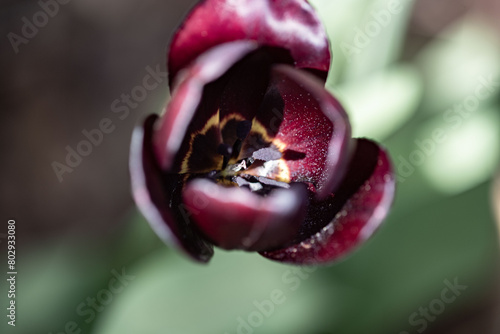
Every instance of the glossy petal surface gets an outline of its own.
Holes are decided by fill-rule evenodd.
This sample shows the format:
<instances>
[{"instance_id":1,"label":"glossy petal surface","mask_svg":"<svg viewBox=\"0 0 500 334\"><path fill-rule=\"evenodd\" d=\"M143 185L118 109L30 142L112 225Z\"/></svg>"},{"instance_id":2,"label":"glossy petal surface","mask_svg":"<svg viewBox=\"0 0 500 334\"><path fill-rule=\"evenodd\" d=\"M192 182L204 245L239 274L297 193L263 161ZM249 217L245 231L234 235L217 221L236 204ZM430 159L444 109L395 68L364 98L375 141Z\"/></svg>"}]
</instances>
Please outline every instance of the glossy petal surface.
<instances>
[{"instance_id":1,"label":"glossy petal surface","mask_svg":"<svg viewBox=\"0 0 500 334\"><path fill-rule=\"evenodd\" d=\"M342 179L351 153L351 131L347 115L338 101L324 89L321 82L311 75L305 72L286 65L275 65L272 70L270 84L262 106L254 121L254 128L262 128L261 133L251 132L248 139L244 144L243 154L248 155L256 149L260 149L271 142L282 154L281 160L266 163L266 165L251 172L256 175L264 176L294 182L312 182L316 188L318 197L323 198L332 192ZM275 167L270 167L274 163Z\"/></svg>"},{"instance_id":2,"label":"glossy petal surface","mask_svg":"<svg viewBox=\"0 0 500 334\"><path fill-rule=\"evenodd\" d=\"M174 36L170 47L168 65L171 84L179 71L184 68L201 54L214 46L227 42L239 40L253 40L262 45L284 48L290 51L295 61L297 67L311 69L324 79L329 68L330 60L329 43L323 27L315 11L306 0L204 0L194 7Z\"/></svg>"},{"instance_id":3,"label":"glossy petal surface","mask_svg":"<svg viewBox=\"0 0 500 334\"><path fill-rule=\"evenodd\" d=\"M143 128L139 127L134 131L132 142L130 161L130 167L132 182L132 187L134 198L139 208L157 234L168 244L180 249L196 260L202 262L208 262L213 254L213 248L197 231L196 227L192 223L185 208L182 204L181 195L183 183L182 175L172 174L163 174L158 165L154 156L152 142L153 126L158 117L153 115L147 118Z\"/></svg>"},{"instance_id":4,"label":"glossy petal surface","mask_svg":"<svg viewBox=\"0 0 500 334\"><path fill-rule=\"evenodd\" d=\"M368 140L360 139L344 180L337 191L325 200L310 203L308 213L300 232L302 238L295 241L294 245L279 250L268 252L262 252L261 255L273 260L295 264L324 264L333 262L352 250L372 235L386 216L393 200L395 188L395 181L388 155L374 143Z\"/></svg>"},{"instance_id":5,"label":"glossy petal surface","mask_svg":"<svg viewBox=\"0 0 500 334\"><path fill-rule=\"evenodd\" d=\"M228 188L220 186L206 179L196 179L187 184L183 196L184 203L189 210L200 229L216 245L225 249L240 249L252 251L271 249L284 245L289 240L294 238L304 217L307 199L304 185L297 184L286 190L275 190L266 198L252 193L247 189L235 187Z\"/></svg>"}]
</instances>

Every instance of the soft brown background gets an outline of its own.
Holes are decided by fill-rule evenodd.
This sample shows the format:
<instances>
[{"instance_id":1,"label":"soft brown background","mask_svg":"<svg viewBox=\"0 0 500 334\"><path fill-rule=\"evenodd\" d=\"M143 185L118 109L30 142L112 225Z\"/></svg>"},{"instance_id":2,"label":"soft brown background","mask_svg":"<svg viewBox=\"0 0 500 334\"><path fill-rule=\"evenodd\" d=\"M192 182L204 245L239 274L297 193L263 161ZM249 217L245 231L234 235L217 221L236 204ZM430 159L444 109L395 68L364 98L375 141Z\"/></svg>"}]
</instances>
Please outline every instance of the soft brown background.
<instances>
[{"instance_id":1,"label":"soft brown background","mask_svg":"<svg viewBox=\"0 0 500 334\"><path fill-rule=\"evenodd\" d=\"M23 16L31 17L39 8L36 1L13 0L0 3L0 173L1 177L0 200L2 219L15 218L17 222L19 244L20 249L41 240L63 239L70 235L82 236L91 242L105 240L107 236L120 231L123 218L133 205L129 189L128 156L131 133L134 126L147 114L161 110L167 97L167 82L161 85L124 120L119 120L110 107L112 101L141 83L147 66L165 65L166 46L175 28L195 1L157 0L74 0L60 7L60 12L26 45L20 45L19 53L15 54L6 36L10 32L20 33ZM497 24L500 33L500 2L496 0L422 0L417 2L412 18L404 53L408 59L440 31L460 16L476 10L484 14L483 18ZM102 118L110 118L116 126L115 132L105 135L103 142L70 174L65 174L63 183L59 182L51 166L53 161L64 162L67 144L74 148L83 139L82 130L96 128ZM498 313L492 302L479 309L471 310L470 314L443 324L435 333L488 333L484 324L493 320ZM465 321L468 325L457 325L456 321Z\"/></svg>"}]
</instances>

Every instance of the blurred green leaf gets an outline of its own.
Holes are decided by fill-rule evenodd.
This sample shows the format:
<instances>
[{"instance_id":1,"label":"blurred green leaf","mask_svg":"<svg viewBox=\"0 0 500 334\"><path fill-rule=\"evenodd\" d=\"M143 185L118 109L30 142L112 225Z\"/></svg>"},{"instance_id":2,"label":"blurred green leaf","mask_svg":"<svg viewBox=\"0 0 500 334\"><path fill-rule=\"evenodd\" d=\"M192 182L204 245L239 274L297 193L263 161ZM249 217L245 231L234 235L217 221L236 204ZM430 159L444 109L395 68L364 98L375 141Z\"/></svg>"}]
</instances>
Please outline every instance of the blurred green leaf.
<instances>
[{"instance_id":1,"label":"blurred green leaf","mask_svg":"<svg viewBox=\"0 0 500 334\"><path fill-rule=\"evenodd\" d=\"M341 43L340 47L342 54L346 54L345 46L348 44L357 48L357 52L349 57L348 64L343 79L347 82L354 80L362 80L367 76L371 74L382 70L397 61L400 57L404 42L408 23L414 1L410 0L402 1L374 0L364 8L363 16L360 22L350 30L353 31L345 37L348 39L342 41L346 44ZM396 12L391 4L398 4Z\"/></svg>"},{"instance_id":2,"label":"blurred green leaf","mask_svg":"<svg viewBox=\"0 0 500 334\"><path fill-rule=\"evenodd\" d=\"M333 60L328 80L328 85L333 85L342 81L358 80L378 71L395 62L399 57L403 45L407 23L413 4L412 0L397 2L381 0L355 0L351 1L333 0L315 0L311 3L316 7L326 27L330 40ZM391 3L396 3L400 6L392 7Z\"/></svg>"},{"instance_id":3,"label":"blurred green leaf","mask_svg":"<svg viewBox=\"0 0 500 334\"><path fill-rule=\"evenodd\" d=\"M356 23L360 21L365 7L373 0L353 0L349 1L337 0L311 0L312 5L316 8L318 14L322 20L327 32L330 42L332 57L332 63L328 78L328 83L333 84L339 81L348 63L348 59L345 57L340 49L340 45L343 40L347 40L347 35L350 35Z\"/></svg>"},{"instance_id":4,"label":"blurred green leaf","mask_svg":"<svg viewBox=\"0 0 500 334\"><path fill-rule=\"evenodd\" d=\"M319 294L313 284L300 288L301 295L294 293L289 282L282 280L283 274L291 270L287 267L273 263L255 254L217 252L211 263L207 266L196 264L178 255L166 256L164 251L159 251L133 270L137 277L123 294L122 298L116 301L111 310L105 314L95 332L105 334L122 333L181 333L185 334L196 333L235 333L239 325L238 317L246 319L257 310L254 303L270 299L271 293L275 290L280 290L286 300L284 304L275 305L275 310L270 318L265 317L261 330L265 330L269 326L291 333L299 326L303 325L303 317L304 307L313 317L309 320L314 320L315 310L320 306L316 301ZM283 322L283 316L287 321Z\"/></svg>"},{"instance_id":5,"label":"blurred green leaf","mask_svg":"<svg viewBox=\"0 0 500 334\"><path fill-rule=\"evenodd\" d=\"M78 239L68 237L65 241L53 240L38 244L27 250L29 256L24 256L18 265L17 287L16 300L18 317L15 330L24 333L43 333L63 331L67 321L80 320L75 311L78 304L83 301L89 296L89 291L93 291L109 274L106 255L99 252L99 246L97 242L90 247ZM6 321L2 321L0 327L7 326ZM81 328L89 328L82 321ZM7 291L1 283L0 287L2 291ZM3 328L1 333L11 333Z\"/></svg>"},{"instance_id":6,"label":"blurred green leaf","mask_svg":"<svg viewBox=\"0 0 500 334\"><path fill-rule=\"evenodd\" d=\"M420 137L426 139L428 148L432 149L429 153L425 163L422 167L424 175L428 180L429 186L447 194L456 194L472 188L490 179L493 175L500 160L500 117L497 107L486 110L478 110L462 115L455 113L453 123L438 121L428 125L427 129L422 131ZM444 142L439 144L432 142L431 132L437 128L442 129L444 134Z\"/></svg>"},{"instance_id":7,"label":"blurred green leaf","mask_svg":"<svg viewBox=\"0 0 500 334\"><path fill-rule=\"evenodd\" d=\"M455 23L443 32L426 47L421 52L416 58L416 62L422 70L425 78L425 92L423 110L428 113L444 111L463 101L468 97L476 95L478 87L482 85L483 81L492 78L496 81L495 91L490 94L489 99L494 98L499 90L498 80L500 76L500 46L492 28L488 26L479 18L467 15L464 19Z\"/></svg>"},{"instance_id":8,"label":"blurred green leaf","mask_svg":"<svg viewBox=\"0 0 500 334\"><path fill-rule=\"evenodd\" d=\"M447 310L437 320L443 320L465 306L473 304L486 295L494 282L498 258L498 243L496 230L489 206L489 184L485 184L473 190L456 197L451 197L405 215L391 215L379 233L361 249L352 256L338 265L324 269L319 273L324 275L324 286L331 284L331 279L347 287L343 289L344 294L340 299L337 293L328 293L326 289L324 298L330 298L332 306L337 303L343 305L329 327L325 325L333 333L399 333L405 330L413 334L417 329L408 323L409 316L421 306L426 307L433 300L439 298L446 279L452 281L457 277L459 282L468 286L467 290L452 304L446 306ZM335 287L330 285L330 289L335 291Z\"/></svg>"},{"instance_id":9,"label":"blurred green leaf","mask_svg":"<svg viewBox=\"0 0 500 334\"><path fill-rule=\"evenodd\" d=\"M270 294L276 289L282 291L285 298L284 304L275 305L269 317L264 316L255 333L298 333L324 331L334 333L386 333L412 329L408 322L409 315L439 296L446 279L453 281L458 276L459 282L468 286L467 291L453 305L447 305L448 310L443 317L484 295L489 286L496 261L497 243L495 228L488 206L489 186L483 185L475 190L433 205L407 216L392 216L387 224L370 242L341 263L309 273L293 274L288 267L265 260L257 255L237 252L218 252L209 266L195 264L180 256L159 251L132 270L136 278L115 302L106 309L95 330L94 334L160 333L223 333L237 334L238 316L245 320L258 310L254 303L270 299Z\"/></svg>"},{"instance_id":10,"label":"blurred green leaf","mask_svg":"<svg viewBox=\"0 0 500 334\"><path fill-rule=\"evenodd\" d=\"M422 88L420 77L414 68L409 65L395 65L386 70L372 74L359 81L354 81L335 87L326 86L342 101L349 115L353 130L353 137L367 137L377 140L382 140L399 128L413 116L417 109L420 100Z\"/></svg>"}]
</instances>

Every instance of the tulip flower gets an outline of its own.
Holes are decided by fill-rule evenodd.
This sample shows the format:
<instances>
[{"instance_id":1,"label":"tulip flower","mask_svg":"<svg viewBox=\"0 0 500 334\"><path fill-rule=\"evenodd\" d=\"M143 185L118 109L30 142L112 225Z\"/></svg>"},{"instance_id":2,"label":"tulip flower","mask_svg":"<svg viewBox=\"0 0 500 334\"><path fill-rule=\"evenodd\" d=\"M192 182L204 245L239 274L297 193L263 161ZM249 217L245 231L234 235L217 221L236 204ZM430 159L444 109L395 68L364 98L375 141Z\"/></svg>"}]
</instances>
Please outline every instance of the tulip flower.
<instances>
[{"instance_id":1,"label":"tulip flower","mask_svg":"<svg viewBox=\"0 0 500 334\"><path fill-rule=\"evenodd\" d=\"M133 194L137 205L158 235L166 242L199 262L208 262L212 256L214 246L228 250L254 251L269 259L298 265L331 263L345 256L369 238L385 218L393 201L395 182L388 155L378 144L367 139L352 139L348 117L341 105L324 87L330 63L329 44L324 30L313 8L304 0L204 0L194 7L174 36L169 51L168 63L171 99L163 116L152 115L134 132L130 160Z\"/></svg>"}]
</instances>

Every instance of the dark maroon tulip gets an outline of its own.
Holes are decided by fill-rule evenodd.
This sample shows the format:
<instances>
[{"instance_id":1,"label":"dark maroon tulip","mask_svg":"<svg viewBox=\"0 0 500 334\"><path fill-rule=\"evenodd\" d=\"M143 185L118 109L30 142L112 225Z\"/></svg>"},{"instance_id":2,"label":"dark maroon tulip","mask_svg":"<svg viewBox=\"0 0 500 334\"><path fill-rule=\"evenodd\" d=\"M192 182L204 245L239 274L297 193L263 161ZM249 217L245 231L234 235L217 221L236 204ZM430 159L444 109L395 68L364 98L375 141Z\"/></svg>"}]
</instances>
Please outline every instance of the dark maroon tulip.
<instances>
[{"instance_id":1,"label":"dark maroon tulip","mask_svg":"<svg viewBox=\"0 0 500 334\"><path fill-rule=\"evenodd\" d=\"M228 42L240 40L253 40L263 45L287 49L293 57L296 67L311 70L325 80L330 64L329 44L325 31L312 7L304 0L205 0L196 5L182 24L174 36L170 48L168 66L171 83L179 71L184 68L200 55L212 47Z\"/></svg>"},{"instance_id":2,"label":"dark maroon tulip","mask_svg":"<svg viewBox=\"0 0 500 334\"><path fill-rule=\"evenodd\" d=\"M331 263L370 237L386 216L393 198L395 183L388 156L377 144L366 139L352 139L348 117L338 101L323 88L330 57L325 33L310 5L305 0L205 0L195 7L174 37L169 55L171 79L175 82L171 100L164 115L148 117L143 127L135 130L131 152L131 172L133 193L138 206L161 238L201 262L207 262L213 254L213 245L226 249L256 251L269 259L296 264Z\"/></svg>"}]
</instances>

